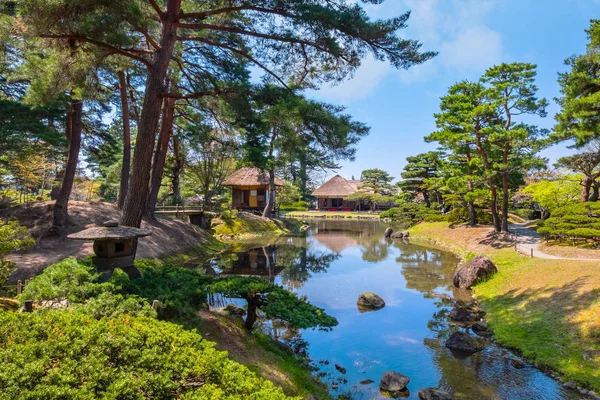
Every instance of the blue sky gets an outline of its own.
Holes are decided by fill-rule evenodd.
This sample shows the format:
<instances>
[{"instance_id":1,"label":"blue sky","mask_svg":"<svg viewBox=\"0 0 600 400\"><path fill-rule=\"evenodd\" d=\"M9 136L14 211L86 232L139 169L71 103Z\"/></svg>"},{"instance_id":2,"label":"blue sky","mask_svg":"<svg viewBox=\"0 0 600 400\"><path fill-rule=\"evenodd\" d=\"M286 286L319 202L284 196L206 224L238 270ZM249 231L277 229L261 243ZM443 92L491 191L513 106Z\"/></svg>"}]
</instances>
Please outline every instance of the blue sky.
<instances>
[{"instance_id":1,"label":"blue sky","mask_svg":"<svg viewBox=\"0 0 600 400\"><path fill-rule=\"evenodd\" d=\"M552 128L557 107L553 99L560 94L556 73L566 70L564 59L573 54L584 52L587 39L584 30L588 28L590 18L600 18L600 0L387 0L381 5L365 6L371 18L383 18L398 15L408 10L412 12L407 29L400 32L401 36L421 40L424 49L439 51L438 56L422 65L400 72L387 64L367 58L352 78L336 86L327 85L310 95L317 99L346 106L348 111L354 118L371 126L371 134L359 143L356 161L342 163L341 170L328 172L327 178L338 173L349 179L353 174L358 179L362 170L369 168L382 168L398 178L407 156L436 148L434 144L426 144L422 138L435 129L433 114L439 110L439 99L453 83L465 79L477 80L488 67L503 62L530 62L538 65L538 78L539 96L549 99L548 117L529 121L546 128ZM553 160L572 151L561 145L544 151L543 155Z\"/></svg>"}]
</instances>

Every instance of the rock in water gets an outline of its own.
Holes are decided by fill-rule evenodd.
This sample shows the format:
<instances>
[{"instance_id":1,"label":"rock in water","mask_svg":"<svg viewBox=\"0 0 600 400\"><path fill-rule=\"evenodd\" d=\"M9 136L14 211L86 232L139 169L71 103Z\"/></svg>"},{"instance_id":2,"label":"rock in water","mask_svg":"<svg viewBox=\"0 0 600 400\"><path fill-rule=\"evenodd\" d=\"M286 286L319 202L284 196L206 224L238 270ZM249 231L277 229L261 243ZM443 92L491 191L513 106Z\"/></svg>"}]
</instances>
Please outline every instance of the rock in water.
<instances>
[{"instance_id":1,"label":"rock in water","mask_svg":"<svg viewBox=\"0 0 600 400\"><path fill-rule=\"evenodd\" d=\"M383 299L375 293L369 292L364 292L359 295L357 302L357 306L359 307L359 311L364 311L377 310L385 307L385 303Z\"/></svg>"},{"instance_id":2,"label":"rock in water","mask_svg":"<svg viewBox=\"0 0 600 400\"><path fill-rule=\"evenodd\" d=\"M419 391L418 395L419 399L424 400L452 400L452 396L448 393L437 388L427 388Z\"/></svg>"},{"instance_id":3,"label":"rock in water","mask_svg":"<svg viewBox=\"0 0 600 400\"><path fill-rule=\"evenodd\" d=\"M485 311L480 308L475 304L468 304L459 300L449 314L449 318L457 322L472 322L479 321L486 315Z\"/></svg>"},{"instance_id":4,"label":"rock in water","mask_svg":"<svg viewBox=\"0 0 600 400\"><path fill-rule=\"evenodd\" d=\"M347 371L346 368L343 367L338 364L335 364L335 368L342 374L346 374Z\"/></svg>"},{"instance_id":5,"label":"rock in water","mask_svg":"<svg viewBox=\"0 0 600 400\"><path fill-rule=\"evenodd\" d=\"M393 234L393 229L390 227L389 227L385 230L384 235L385 236L383 237L388 238Z\"/></svg>"},{"instance_id":6,"label":"rock in water","mask_svg":"<svg viewBox=\"0 0 600 400\"><path fill-rule=\"evenodd\" d=\"M458 331L454 333L449 337L445 343L445 346L450 349L472 354L483 350L484 346L480 341L466 333Z\"/></svg>"},{"instance_id":7,"label":"rock in water","mask_svg":"<svg viewBox=\"0 0 600 400\"><path fill-rule=\"evenodd\" d=\"M380 382L380 389L387 392L398 392L404 390L411 379L409 377L394 371L387 371L382 375Z\"/></svg>"},{"instance_id":8,"label":"rock in water","mask_svg":"<svg viewBox=\"0 0 600 400\"><path fill-rule=\"evenodd\" d=\"M470 260L459 265L453 277L453 282L455 286L460 288L469 289L476 283L485 278L497 272L497 269L493 262L488 258L484 256L478 256Z\"/></svg>"},{"instance_id":9,"label":"rock in water","mask_svg":"<svg viewBox=\"0 0 600 400\"><path fill-rule=\"evenodd\" d=\"M374 382L374 381L370 379L367 379L360 381L360 384L363 385L368 385Z\"/></svg>"}]
</instances>

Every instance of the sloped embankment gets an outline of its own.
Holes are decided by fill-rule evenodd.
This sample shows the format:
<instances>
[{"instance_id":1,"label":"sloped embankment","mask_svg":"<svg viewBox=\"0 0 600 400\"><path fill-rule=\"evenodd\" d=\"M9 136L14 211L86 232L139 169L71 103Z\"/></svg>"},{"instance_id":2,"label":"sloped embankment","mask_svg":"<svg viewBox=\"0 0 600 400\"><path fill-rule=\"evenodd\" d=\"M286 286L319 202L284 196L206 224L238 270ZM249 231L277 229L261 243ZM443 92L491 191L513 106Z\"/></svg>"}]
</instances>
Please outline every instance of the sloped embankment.
<instances>
[{"instance_id":1,"label":"sloped embankment","mask_svg":"<svg viewBox=\"0 0 600 400\"><path fill-rule=\"evenodd\" d=\"M106 221L120 219L120 212L115 204L102 202L70 201L69 206L69 224L59 237L47 233L52 225L53 201L24 205L0 211L0 218L7 220L16 220L30 231L36 242L34 247L25 252L9 255L7 258L17 263L18 269L11 277L11 281L28 278L37 275L47 266L68 257L81 258L93 254L92 243L67 239L66 235L94 226L100 226ZM155 222L142 222L142 228L153 231L151 236L140 239L136 257L153 259L185 251L194 248L198 248L207 253L213 252L222 248L222 244L211 236L210 233L184 221L168 218L160 218Z\"/></svg>"}]
</instances>

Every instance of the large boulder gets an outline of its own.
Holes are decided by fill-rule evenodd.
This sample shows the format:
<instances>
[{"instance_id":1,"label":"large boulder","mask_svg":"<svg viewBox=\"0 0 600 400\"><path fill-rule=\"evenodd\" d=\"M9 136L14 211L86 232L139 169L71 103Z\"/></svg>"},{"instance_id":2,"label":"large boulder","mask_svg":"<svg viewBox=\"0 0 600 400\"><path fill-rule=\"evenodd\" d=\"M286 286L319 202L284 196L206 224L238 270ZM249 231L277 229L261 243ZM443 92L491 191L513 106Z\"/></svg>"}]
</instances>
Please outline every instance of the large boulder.
<instances>
[{"instance_id":1,"label":"large boulder","mask_svg":"<svg viewBox=\"0 0 600 400\"><path fill-rule=\"evenodd\" d=\"M449 349L466 353L470 354L478 352L484 349L484 345L477 339L466 333L458 331L454 333L446 340L445 345Z\"/></svg>"},{"instance_id":2,"label":"large boulder","mask_svg":"<svg viewBox=\"0 0 600 400\"><path fill-rule=\"evenodd\" d=\"M393 229L390 227L386 228L386 229L384 233L384 237L386 238L389 238L393 233Z\"/></svg>"},{"instance_id":3,"label":"large boulder","mask_svg":"<svg viewBox=\"0 0 600 400\"><path fill-rule=\"evenodd\" d=\"M497 269L493 262L488 258L484 256L478 256L459 265L453 277L453 282L455 286L460 288L469 289L476 283L497 272Z\"/></svg>"},{"instance_id":4,"label":"large boulder","mask_svg":"<svg viewBox=\"0 0 600 400\"><path fill-rule=\"evenodd\" d=\"M398 392L406 389L406 387L410 380L408 376L402 374L394 371L387 371L382 375L380 382L380 390L388 392Z\"/></svg>"},{"instance_id":5,"label":"large boulder","mask_svg":"<svg viewBox=\"0 0 600 400\"><path fill-rule=\"evenodd\" d=\"M449 316L450 319L456 322L466 323L479 321L485 316L486 312L474 303L468 304L462 301L458 301L453 309L450 311Z\"/></svg>"},{"instance_id":6,"label":"large boulder","mask_svg":"<svg viewBox=\"0 0 600 400\"><path fill-rule=\"evenodd\" d=\"M364 292L359 295L357 302L357 305L360 311L364 311L377 310L385 307L385 303L383 299L378 295L374 293L370 292Z\"/></svg>"},{"instance_id":7,"label":"large boulder","mask_svg":"<svg viewBox=\"0 0 600 400\"><path fill-rule=\"evenodd\" d=\"M437 388L427 388L419 391L418 395L419 399L424 400L452 400L452 396L448 393Z\"/></svg>"},{"instance_id":8,"label":"large boulder","mask_svg":"<svg viewBox=\"0 0 600 400\"><path fill-rule=\"evenodd\" d=\"M399 231L397 232L393 232L390 237L393 239L408 239L410 234L409 233L408 231L403 231L405 232Z\"/></svg>"}]
</instances>

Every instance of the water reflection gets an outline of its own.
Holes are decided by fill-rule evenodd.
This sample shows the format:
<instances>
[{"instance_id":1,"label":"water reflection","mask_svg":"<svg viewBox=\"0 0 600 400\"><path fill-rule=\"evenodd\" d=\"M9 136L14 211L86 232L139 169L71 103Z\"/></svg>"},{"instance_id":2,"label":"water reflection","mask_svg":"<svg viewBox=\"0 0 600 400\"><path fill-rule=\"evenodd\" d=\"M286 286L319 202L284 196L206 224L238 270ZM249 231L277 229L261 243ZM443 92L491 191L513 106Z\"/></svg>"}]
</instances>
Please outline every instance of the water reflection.
<instances>
[{"instance_id":1,"label":"water reflection","mask_svg":"<svg viewBox=\"0 0 600 400\"><path fill-rule=\"evenodd\" d=\"M267 321L266 327L273 336L287 343L301 354L306 354L315 361L318 375L331 386L333 395L351 392L353 400L379 398L378 381L386 370L395 370L411 377L409 398L417 398L418 391L425 387L439 387L451 393L457 399L569 399L578 397L566 391L557 383L533 367L513 362L514 355L490 342L484 351L468 357L458 357L443 346L443 342L456 327L448 324L448 313L456 299L470 299L470 292L454 288L451 279L458 260L452 254L424 245L383 239L384 225L373 221L315 221L306 237L283 238L271 244L250 243L245 250L229 254L211 263L211 268L220 273L263 276L294 291L337 318L340 324L330 332L298 331L278 321ZM386 307L378 311L362 314L356 308L356 298L363 291L374 291L386 301ZM341 375L334 364L344 367L348 371Z\"/></svg>"}]
</instances>

